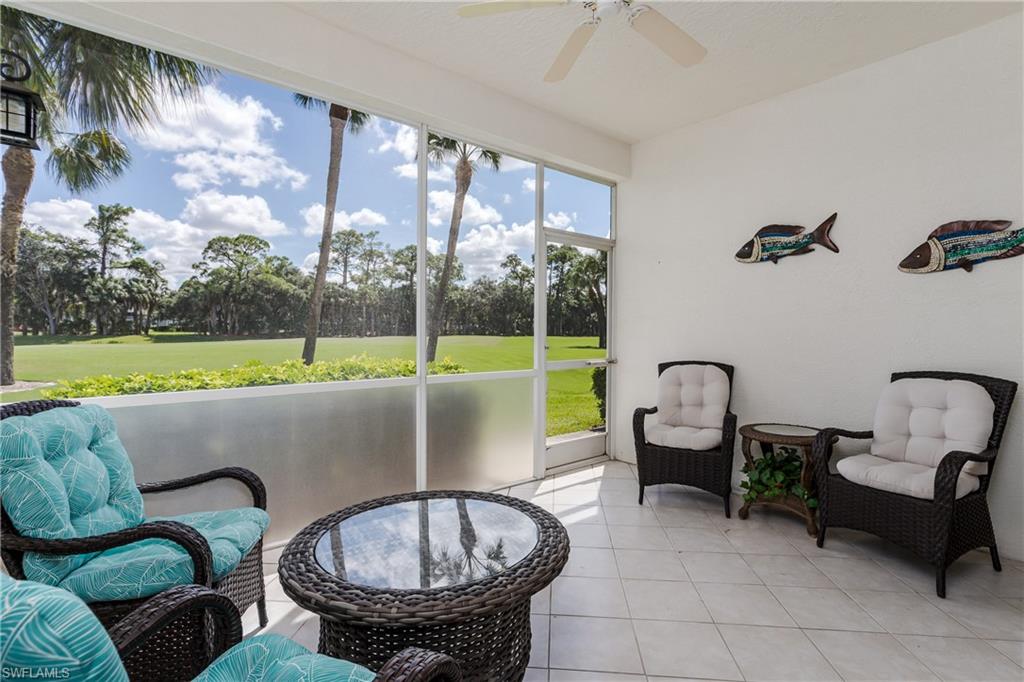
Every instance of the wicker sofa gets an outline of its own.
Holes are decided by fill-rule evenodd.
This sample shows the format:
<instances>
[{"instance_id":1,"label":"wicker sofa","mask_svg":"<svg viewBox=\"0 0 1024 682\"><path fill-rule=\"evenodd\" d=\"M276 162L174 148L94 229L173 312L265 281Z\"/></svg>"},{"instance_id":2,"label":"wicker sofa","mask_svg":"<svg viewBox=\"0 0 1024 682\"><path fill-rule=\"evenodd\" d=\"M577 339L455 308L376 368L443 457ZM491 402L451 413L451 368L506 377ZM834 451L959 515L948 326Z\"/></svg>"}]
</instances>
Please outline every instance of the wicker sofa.
<instances>
[{"instance_id":1,"label":"wicker sofa","mask_svg":"<svg viewBox=\"0 0 1024 682\"><path fill-rule=\"evenodd\" d=\"M0 554L8 574L19 579L33 579L58 586L80 595L109 630L159 592L177 583L211 587L226 597L242 612L256 604L261 628L267 623L262 562L262 526L266 521L266 489L257 474L234 466L175 480L137 485L109 415L95 406L83 407L73 401L41 401L8 404L0 408L2 431L0 470L4 475L0 511ZM218 479L235 479L247 487L254 501L251 508L152 520L144 517L140 495L178 490ZM163 659L181 667L183 661L200 661L208 648L203 613L192 613L190 617L176 619L124 662L130 673L149 679L161 679L145 674ZM157 584L127 579L133 560L138 563L140 552L150 552L165 568L140 572L158 576ZM234 513L245 527L246 540L232 544L240 529L216 529L214 515ZM32 479L47 482L51 489L37 496ZM29 480L18 490L18 478ZM65 475L71 466L80 474ZM116 594L104 598L108 588Z\"/></svg>"},{"instance_id":2,"label":"wicker sofa","mask_svg":"<svg viewBox=\"0 0 1024 682\"><path fill-rule=\"evenodd\" d=\"M843 527L866 531L894 542L929 562L935 568L937 596L946 597L946 569L962 554L976 548L989 548L994 570L1002 570L986 496L1017 385L1011 381L979 375L936 371L894 372L877 406L873 430L857 431L828 427L817 434L812 448L820 507L818 546L823 547L829 527ZM870 451L838 460L834 473L830 466L837 437L871 441Z\"/></svg>"},{"instance_id":3,"label":"wicker sofa","mask_svg":"<svg viewBox=\"0 0 1024 682\"><path fill-rule=\"evenodd\" d=\"M734 367L723 363L699 361L676 361L658 364L658 401L655 407L635 409L633 425L639 480L639 503L643 503L646 486L665 483L690 485L723 497L725 517L730 517L730 499L736 425L736 416L729 411ZM648 415L656 415L655 423L647 424Z\"/></svg>"}]
</instances>

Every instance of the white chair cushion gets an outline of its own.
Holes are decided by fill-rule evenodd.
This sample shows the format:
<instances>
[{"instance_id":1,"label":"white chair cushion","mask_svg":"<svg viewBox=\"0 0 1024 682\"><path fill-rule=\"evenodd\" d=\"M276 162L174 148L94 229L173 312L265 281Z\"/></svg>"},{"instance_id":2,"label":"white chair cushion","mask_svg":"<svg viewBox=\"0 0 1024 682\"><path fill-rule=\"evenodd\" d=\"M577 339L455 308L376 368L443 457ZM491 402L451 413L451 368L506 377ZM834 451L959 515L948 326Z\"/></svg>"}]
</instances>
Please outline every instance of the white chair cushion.
<instances>
[{"instance_id":1,"label":"white chair cushion","mask_svg":"<svg viewBox=\"0 0 1024 682\"><path fill-rule=\"evenodd\" d=\"M896 380L885 387L876 409L871 454L895 462L907 462L935 468L948 452L958 450L977 453L986 449L993 425L994 404L988 392L981 386L971 381L924 378ZM964 471L977 476L987 474L987 464L971 462L964 467Z\"/></svg>"},{"instance_id":2,"label":"white chair cushion","mask_svg":"<svg viewBox=\"0 0 1024 682\"><path fill-rule=\"evenodd\" d=\"M936 468L910 462L897 462L869 454L862 454L843 458L837 462L837 470L845 479L858 484L890 492L907 495L923 499L933 499ZM979 488L980 482L976 476L962 471L957 481L956 495L958 499Z\"/></svg>"},{"instance_id":3,"label":"white chair cushion","mask_svg":"<svg viewBox=\"0 0 1024 682\"><path fill-rule=\"evenodd\" d=\"M677 427L684 426L699 429L721 429L729 398L729 381L725 371L713 365L693 364L668 367L659 377L657 415L659 423Z\"/></svg>"},{"instance_id":4,"label":"white chair cushion","mask_svg":"<svg viewBox=\"0 0 1024 682\"><path fill-rule=\"evenodd\" d=\"M697 428L685 426L674 427L670 425L657 423L649 426L645 429L645 435L648 442L658 446L694 450L708 450L718 447L722 441L722 430L718 428Z\"/></svg>"}]
</instances>

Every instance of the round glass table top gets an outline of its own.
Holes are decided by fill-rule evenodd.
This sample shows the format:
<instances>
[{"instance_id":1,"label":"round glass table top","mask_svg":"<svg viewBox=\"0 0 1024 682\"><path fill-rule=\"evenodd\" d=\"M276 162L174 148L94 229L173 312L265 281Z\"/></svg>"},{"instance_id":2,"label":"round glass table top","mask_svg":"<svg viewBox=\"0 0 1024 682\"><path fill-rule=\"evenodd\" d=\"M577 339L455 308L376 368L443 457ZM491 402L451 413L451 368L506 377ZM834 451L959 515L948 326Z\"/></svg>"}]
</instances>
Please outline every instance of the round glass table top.
<instances>
[{"instance_id":1,"label":"round glass table top","mask_svg":"<svg viewBox=\"0 0 1024 682\"><path fill-rule=\"evenodd\" d=\"M818 433L819 429L796 425L769 423L751 424L753 429L765 434L785 436L798 436L796 437L808 436L813 437Z\"/></svg>"},{"instance_id":2,"label":"round glass table top","mask_svg":"<svg viewBox=\"0 0 1024 682\"><path fill-rule=\"evenodd\" d=\"M466 583L503 572L525 558L538 544L538 529L534 521L524 513L503 504L470 498L436 498L387 505L368 510L347 518L333 526L320 537L315 546L315 558L322 569L350 583L378 588L407 589L425 589Z\"/></svg>"}]
</instances>

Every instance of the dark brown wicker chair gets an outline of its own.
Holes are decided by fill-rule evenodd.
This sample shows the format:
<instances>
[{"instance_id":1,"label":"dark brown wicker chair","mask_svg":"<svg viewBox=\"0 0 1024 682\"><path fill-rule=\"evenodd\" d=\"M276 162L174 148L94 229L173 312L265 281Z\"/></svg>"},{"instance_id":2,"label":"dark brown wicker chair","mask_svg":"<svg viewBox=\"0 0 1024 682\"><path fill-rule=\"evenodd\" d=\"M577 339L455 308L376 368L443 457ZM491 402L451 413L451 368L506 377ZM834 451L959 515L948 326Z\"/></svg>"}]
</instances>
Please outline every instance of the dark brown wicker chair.
<instances>
[{"instance_id":1,"label":"dark brown wicker chair","mask_svg":"<svg viewBox=\"0 0 1024 682\"><path fill-rule=\"evenodd\" d=\"M946 569L961 555L976 548L989 548L994 570L1001 571L1001 566L986 496L999 447L1017 387L1016 382L979 375L934 370L892 373L891 381L918 378L971 381L980 385L987 391L995 405L992 428L985 451L977 453L954 451L946 453L939 464L935 477L933 500L881 490L852 482L837 473L831 473L829 466L836 438L872 439L874 431L852 431L840 428L825 428L817 434L812 448L818 491L820 516L817 546L823 547L828 527L844 527L868 532L902 546L930 563L936 571L936 594L943 599L946 595ZM959 498L955 497L957 484L962 469L969 462L987 463L987 473L979 476L980 488Z\"/></svg>"},{"instance_id":2,"label":"dark brown wicker chair","mask_svg":"<svg viewBox=\"0 0 1024 682\"><path fill-rule=\"evenodd\" d=\"M213 581L213 560L207 540L197 531L184 523L166 520L146 523L118 531L90 537L51 540L31 538L20 535L14 527L0 500L0 556L9 575L24 580L23 559L26 552L65 555L97 552L151 538L158 538L176 543L188 552L194 564L193 584L212 588L229 599L242 612L257 604L260 628L267 624L265 589L262 562L262 538L242 559L236 568L221 580ZM206 482L226 478L237 480L246 486L252 495L254 507L266 510L267 496L264 484L254 472L240 467L227 467L176 480L139 484L138 489L145 494L179 490ZM180 664L182 647L199 646L190 650L194 656L200 655L203 648L205 626L201 618L189 623L187 618L177 620L159 636L148 641L147 648L175 651L174 658ZM151 598L121 601L94 602L87 604L109 631L124 618L148 602ZM30 416L53 408L79 406L78 402L62 400L36 400L0 406L0 419L16 416ZM140 660L145 661L153 652L142 652Z\"/></svg>"},{"instance_id":3,"label":"dark brown wicker chair","mask_svg":"<svg viewBox=\"0 0 1024 682\"><path fill-rule=\"evenodd\" d=\"M692 450L661 446L648 442L645 431L645 416L657 413L658 407L638 408L634 411L633 425L639 480L639 503L643 503L645 487L649 485L670 483L694 486L722 497L725 515L731 517L730 504L735 436L737 417L728 410L731 402L734 367L723 363L699 361L677 361L658 364L658 377L671 367L685 365L712 365L722 370L728 378L729 394L722 426L721 444L709 450Z\"/></svg>"},{"instance_id":4,"label":"dark brown wicker chair","mask_svg":"<svg viewBox=\"0 0 1024 682\"><path fill-rule=\"evenodd\" d=\"M206 668L219 656L241 640L242 630L239 612L231 600L215 590L198 586L178 586L146 600L108 632L133 680L190 679ZM415 648L407 648L390 658L375 678L381 682L458 682L463 678L455 661L446 655ZM205 619L209 625L205 644L209 647L195 657L184 661L170 655L144 660L139 658L138 652L154 648L146 645L158 637L179 619L190 621Z\"/></svg>"}]
</instances>

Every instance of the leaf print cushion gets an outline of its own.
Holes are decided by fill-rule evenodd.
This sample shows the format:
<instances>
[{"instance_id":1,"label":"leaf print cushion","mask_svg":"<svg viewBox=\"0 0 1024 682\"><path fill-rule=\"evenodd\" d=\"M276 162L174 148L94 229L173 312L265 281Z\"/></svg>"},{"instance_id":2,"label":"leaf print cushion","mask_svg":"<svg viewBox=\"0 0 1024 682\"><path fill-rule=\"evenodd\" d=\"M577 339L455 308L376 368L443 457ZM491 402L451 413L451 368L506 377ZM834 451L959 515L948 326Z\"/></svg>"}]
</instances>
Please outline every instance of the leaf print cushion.
<instances>
[{"instance_id":1,"label":"leaf print cushion","mask_svg":"<svg viewBox=\"0 0 1024 682\"><path fill-rule=\"evenodd\" d=\"M127 682L128 678L117 651L100 622L79 598L65 590L27 581L18 581L0 573L0 648L2 652L4 679L19 677L26 679L61 679L85 682Z\"/></svg>"},{"instance_id":2,"label":"leaf print cushion","mask_svg":"<svg viewBox=\"0 0 1024 682\"><path fill-rule=\"evenodd\" d=\"M143 502L135 482L132 465L118 437L112 417L105 409L94 404L79 407L57 408L28 417L10 417L0 422L0 492L5 510L19 533L31 538L64 539L97 535L136 526L143 521ZM24 569L29 579L53 585L92 558L92 553L62 557L29 553L25 556Z\"/></svg>"},{"instance_id":3,"label":"leaf print cushion","mask_svg":"<svg viewBox=\"0 0 1024 682\"><path fill-rule=\"evenodd\" d=\"M193 682L235 682L242 680L249 682L370 682L376 678L375 674L366 668L350 662L322 655L314 654L291 640L278 635L266 634L246 639L221 656Z\"/></svg>"},{"instance_id":4,"label":"leaf print cushion","mask_svg":"<svg viewBox=\"0 0 1024 682\"><path fill-rule=\"evenodd\" d=\"M58 585L75 593L88 602L135 599L156 594L173 586L192 583L194 571L192 560L180 546L168 540L150 539L103 551L65 577ZM232 571L261 538L271 520L266 512L257 508L240 508L220 511L201 512L169 517L155 517L147 521L170 520L182 522L197 529L208 541L213 558L215 580L220 580Z\"/></svg>"}]
</instances>

